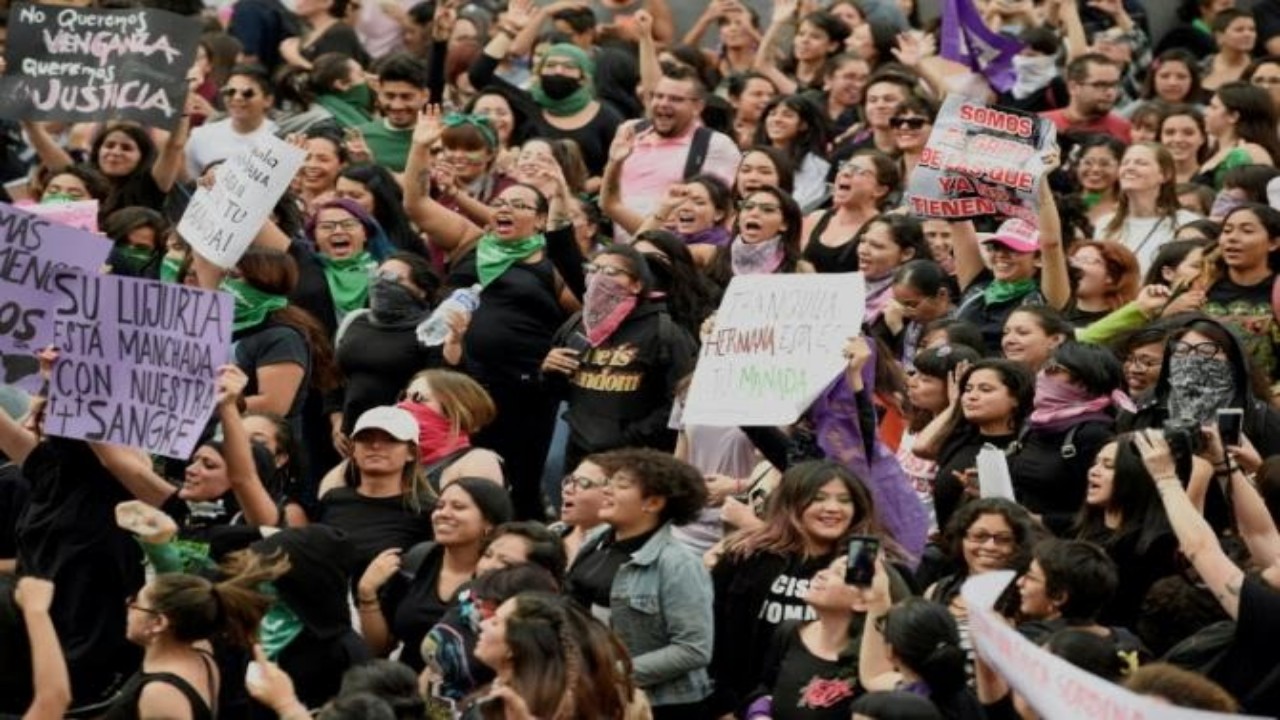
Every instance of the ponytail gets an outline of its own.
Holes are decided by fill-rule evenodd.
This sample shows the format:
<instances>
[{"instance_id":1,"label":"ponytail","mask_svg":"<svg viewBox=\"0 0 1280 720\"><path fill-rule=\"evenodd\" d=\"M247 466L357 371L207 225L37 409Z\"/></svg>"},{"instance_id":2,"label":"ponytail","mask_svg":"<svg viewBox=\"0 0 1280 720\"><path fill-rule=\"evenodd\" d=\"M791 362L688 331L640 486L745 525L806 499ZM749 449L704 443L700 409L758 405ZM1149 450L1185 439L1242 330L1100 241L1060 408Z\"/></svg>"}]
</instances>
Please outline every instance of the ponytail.
<instances>
[{"instance_id":1,"label":"ponytail","mask_svg":"<svg viewBox=\"0 0 1280 720\"><path fill-rule=\"evenodd\" d=\"M967 681L965 667L966 655L959 645L959 635L955 620L945 606L917 598L911 598L892 608L886 618L884 629L885 640L902 663L918 675L929 686L932 697L940 699L951 697L965 688Z\"/></svg>"},{"instance_id":2,"label":"ponytail","mask_svg":"<svg viewBox=\"0 0 1280 720\"><path fill-rule=\"evenodd\" d=\"M274 600L260 590L261 585L281 577L290 567L287 557L281 552L265 557L253 551L245 550L231 554L221 567L228 577L212 586L211 591L218 609L219 624L225 638L231 643L240 647L250 647L254 641L258 625Z\"/></svg>"}]
</instances>

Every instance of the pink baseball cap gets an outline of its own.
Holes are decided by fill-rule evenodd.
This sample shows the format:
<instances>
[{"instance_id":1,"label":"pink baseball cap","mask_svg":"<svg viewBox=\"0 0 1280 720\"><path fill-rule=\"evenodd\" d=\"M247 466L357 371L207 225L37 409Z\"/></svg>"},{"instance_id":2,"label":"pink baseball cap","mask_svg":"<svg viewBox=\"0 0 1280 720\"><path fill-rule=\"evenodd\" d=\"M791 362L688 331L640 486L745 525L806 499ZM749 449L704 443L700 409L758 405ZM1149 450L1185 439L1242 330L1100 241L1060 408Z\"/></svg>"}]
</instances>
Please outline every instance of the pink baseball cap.
<instances>
[{"instance_id":1,"label":"pink baseball cap","mask_svg":"<svg viewBox=\"0 0 1280 720\"><path fill-rule=\"evenodd\" d=\"M990 243L999 243L1016 252L1023 253L1037 252L1040 248L1039 239L1039 233L1036 226L1017 218L1011 218L1003 223L992 236L985 238L983 242Z\"/></svg>"}]
</instances>

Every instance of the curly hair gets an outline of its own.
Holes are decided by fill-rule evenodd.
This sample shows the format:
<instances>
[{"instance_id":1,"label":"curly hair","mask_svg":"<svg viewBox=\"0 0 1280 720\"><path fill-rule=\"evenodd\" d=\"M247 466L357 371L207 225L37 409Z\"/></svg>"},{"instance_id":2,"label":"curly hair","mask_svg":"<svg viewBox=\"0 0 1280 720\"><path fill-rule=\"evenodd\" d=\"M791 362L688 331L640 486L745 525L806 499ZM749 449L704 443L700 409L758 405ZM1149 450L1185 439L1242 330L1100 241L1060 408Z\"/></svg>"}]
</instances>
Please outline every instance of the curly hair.
<instances>
[{"instance_id":1,"label":"curly hair","mask_svg":"<svg viewBox=\"0 0 1280 720\"><path fill-rule=\"evenodd\" d=\"M647 448L632 448L611 451L598 455L598 464L610 475L625 473L638 484L644 497L662 497L665 501L660 517L661 521L681 525L687 524L696 520L707 500L706 484L700 472L692 466L676 459L670 454Z\"/></svg>"}]
</instances>

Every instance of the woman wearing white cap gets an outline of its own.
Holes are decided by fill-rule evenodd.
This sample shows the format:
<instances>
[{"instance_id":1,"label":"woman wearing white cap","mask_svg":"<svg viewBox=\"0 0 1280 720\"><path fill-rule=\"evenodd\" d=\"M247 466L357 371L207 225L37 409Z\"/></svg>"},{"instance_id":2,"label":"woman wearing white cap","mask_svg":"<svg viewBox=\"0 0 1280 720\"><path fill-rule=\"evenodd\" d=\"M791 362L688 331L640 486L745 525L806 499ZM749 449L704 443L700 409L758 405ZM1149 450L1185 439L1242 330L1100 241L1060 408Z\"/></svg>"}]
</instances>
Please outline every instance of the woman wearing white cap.
<instances>
[{"instance_id":1,"label":"woman wearing white cap","mask_svg":"<svg viewBox=\"0 0 1280 720\"><path fill-rule=\"evenodd\" d=\"M350 457L326 476L319 489L320 509L319 521L346 531L360 561L355 576L377 555L388 548L407 548L433 537L429 517L436 500L421 469L418 449L419 427L412 414L398 407L380 406L363 412L352 431L352 452Z\"/></svg>"}]
</instances>

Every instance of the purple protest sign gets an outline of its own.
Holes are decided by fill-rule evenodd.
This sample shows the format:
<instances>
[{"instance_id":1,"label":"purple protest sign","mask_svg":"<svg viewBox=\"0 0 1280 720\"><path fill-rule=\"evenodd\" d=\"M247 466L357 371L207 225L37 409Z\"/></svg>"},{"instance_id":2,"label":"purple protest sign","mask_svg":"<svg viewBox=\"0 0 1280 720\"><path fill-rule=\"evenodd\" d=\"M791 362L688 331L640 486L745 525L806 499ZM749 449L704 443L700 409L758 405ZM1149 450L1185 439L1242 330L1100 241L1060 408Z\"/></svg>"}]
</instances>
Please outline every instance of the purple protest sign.
<instances>
[{"instance_id":1,"label":"purple protest sign","mask_svg":"<svg viewBox=\"0 0 1280 720\"><path fill-rule=\"evenodd\" d=\"M3 364L2 383L16 385L33 392L41 386L35 352L53 342L53 324L50 311L54 305L53 278L57 271L67 268L80 268L92 273L103 267L112 245L105 238L62 225L0 202L0 287L0 358Z\"/></svg>"},{"instance_id":2,"label":"purple protest sign","mask_svg":"<svg viewBox=\"0 0 1280 720\"><path fill-rule=\"evenodd\" d=\"M1013 59L1022 49L1023 45L1015 39L989 29L972 0L943 0L940 33L940 56L957 62L984 76L992 88L999 92L1007 92L1012 88L1015 78Z\"/></svg>"},{"instance_id":3,"label":"purple protest sign","mask_svg":"<svg viewBox=\"0 0 1280 720\"><path fill-rule=\"evenodd\" d=\"M215 406L215 372L229 355L233 310L231 297L223 293L153 280L65 271L54 278L56 297L53 314L59 357L51 378L45 430L52 435L136 447L155 454L182 459L190 458Z\"/></svg>"}]
</instances>

